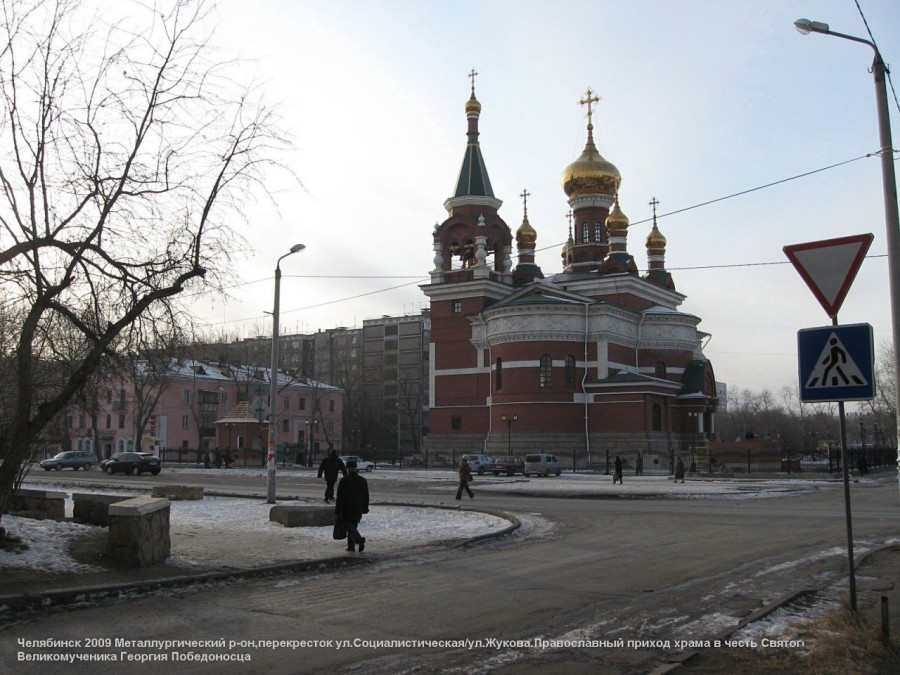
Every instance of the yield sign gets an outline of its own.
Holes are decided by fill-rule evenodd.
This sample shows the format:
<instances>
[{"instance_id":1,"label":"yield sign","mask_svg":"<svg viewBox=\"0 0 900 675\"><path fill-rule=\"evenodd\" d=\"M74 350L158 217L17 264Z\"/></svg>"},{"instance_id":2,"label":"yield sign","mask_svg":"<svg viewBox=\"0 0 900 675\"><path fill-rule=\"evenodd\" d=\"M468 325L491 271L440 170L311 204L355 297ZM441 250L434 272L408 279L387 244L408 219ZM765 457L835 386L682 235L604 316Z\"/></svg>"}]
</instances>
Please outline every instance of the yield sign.
<instances>
[{"instance_id":1,"label":"yield sign","mask_svg":"<svg viewBox=\"0 0 900 675\"><path fill-rule=\"evenodd\" d=\"M830 318L836 316L875 236L870 233L820 241L786 246L782 249L804 280Z\"/></svg>"}]
</instances>

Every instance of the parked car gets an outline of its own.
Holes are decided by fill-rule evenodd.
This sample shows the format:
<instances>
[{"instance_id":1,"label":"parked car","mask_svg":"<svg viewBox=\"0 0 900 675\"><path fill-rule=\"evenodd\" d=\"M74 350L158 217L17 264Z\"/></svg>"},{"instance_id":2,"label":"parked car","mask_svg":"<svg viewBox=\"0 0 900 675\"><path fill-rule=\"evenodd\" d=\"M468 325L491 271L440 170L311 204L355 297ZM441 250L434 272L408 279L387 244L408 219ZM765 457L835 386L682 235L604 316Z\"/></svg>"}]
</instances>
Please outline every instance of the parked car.
<instances>
[{"instance_id":1,"label":"parked car","mask_svg":"<svg viewBox=\"0 0 900 675\"><path fill-rule=\"evenodd\" d=\"M486 471L490 471L493 464L493 459L491 456L483 454L467 454L462 457L467 460L471 472L480 475L484 475Z\"/></svg>"},{"instance_id":2,"label":"parked car","mask_svg":"<svg viewBox=\"0 0 900 675\"><path fill-rule=\"evenodd\" d=\"M525 457L524 475L527 477L533 474L547 476L554 474L558 477L561 473L561 466L555 455L549 454L530 454Z\"/></svg>"},{"instance_id":3,"label":"parked car","mask_svg":"<svg viewBox=\"0 0 900 675\"><path fill-rule=\"evenodd\" d=\"M349 461L356 461L358 471L364 471L369 472L376 468L376 465L372 462L365 460L358 456L351 455L347 456L341 456L340 458L345 464Z\"/></svg>"},{"instance_id":4,"label":"parked car","mask_svg":"<svg viewBox=\"0 0 900 675\"><path fill-rule=\"evenodd\" d=\"M491 471L494 475L498 475L502 473L512 476L517 473L524 474L525 470L524 460L520 457L512 456L501 456L494 459L491 467Z\"/></svg>"},{"instance_id":5,"label":"parked car","mask_svg":"<svg viewBox=\"0 0 900 675\"><path fill-rule=\"evenodd\" d=\"M154 456L149 456L143 453L129 452L123 452L117 454L112 457L101 462L101 468L104 472L109 474L120 473L136 475L147 472L157 475L161 472L161 464L158 458Z\"/></svg>"},{"instance_id":6,"label":"parked car","mask_svg":"<svg viewBox=\"0 0 900 675\"><path fill-rule=\"evenodd\" d=\"M84 451L64 451L51 458L41 461L39 465L47 471L54 469L58 471L64 468L71 468L75 470L82 468L89 471L97 461L93 453Z\"/></svg>"}]
</instances>

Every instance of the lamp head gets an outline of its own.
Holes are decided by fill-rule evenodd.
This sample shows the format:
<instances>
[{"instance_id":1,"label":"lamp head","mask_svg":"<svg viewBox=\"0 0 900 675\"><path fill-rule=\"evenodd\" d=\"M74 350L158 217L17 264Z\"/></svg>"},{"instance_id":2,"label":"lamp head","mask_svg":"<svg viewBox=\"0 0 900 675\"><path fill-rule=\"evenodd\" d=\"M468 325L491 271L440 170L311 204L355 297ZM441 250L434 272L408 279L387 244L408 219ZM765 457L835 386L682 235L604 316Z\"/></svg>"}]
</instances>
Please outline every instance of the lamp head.
<instances>
[{"instance_id":1,"label":"lamp head","mask_svg":"<svg viewBox=\"0 0 900 675\"><path fill-rule=\"evenodd\" d=\"M290 248L290 253L293 253L291 254L302 251L306 248L304 244L296 244Z\"/></svg>"},{"instance_id":2,"label":"lamp head","mask_svg":"<svg viewBox=\"0 0 900 675\"><path fill-rule=\"evenodd\" d=\"M826 34L830 33L829 25L822 22L812 21L808 19L799 19L794 22L794 25L798 32L803 35L807 35L811 32Z\"/></svg>"}]
</instances>

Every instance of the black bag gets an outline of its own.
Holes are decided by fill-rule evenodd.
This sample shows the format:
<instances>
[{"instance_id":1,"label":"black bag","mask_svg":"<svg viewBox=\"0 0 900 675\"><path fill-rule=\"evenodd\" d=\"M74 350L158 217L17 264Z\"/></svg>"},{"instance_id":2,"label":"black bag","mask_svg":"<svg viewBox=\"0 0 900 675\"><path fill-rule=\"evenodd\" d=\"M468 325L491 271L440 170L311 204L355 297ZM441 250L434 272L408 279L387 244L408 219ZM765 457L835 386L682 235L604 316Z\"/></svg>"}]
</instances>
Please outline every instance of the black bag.
<instances>
[{"instance_id":1,"label":"black bag","mask_svg":"<svg viewBox=\"0 0 900 675\"><path fill-rule=\"evenodd\" d=\"M334 526L333 531L333 539L338 540L342 540L347 538L347 532L342 520L340 517L336 517Z\"/></svg>"}]
</instances>

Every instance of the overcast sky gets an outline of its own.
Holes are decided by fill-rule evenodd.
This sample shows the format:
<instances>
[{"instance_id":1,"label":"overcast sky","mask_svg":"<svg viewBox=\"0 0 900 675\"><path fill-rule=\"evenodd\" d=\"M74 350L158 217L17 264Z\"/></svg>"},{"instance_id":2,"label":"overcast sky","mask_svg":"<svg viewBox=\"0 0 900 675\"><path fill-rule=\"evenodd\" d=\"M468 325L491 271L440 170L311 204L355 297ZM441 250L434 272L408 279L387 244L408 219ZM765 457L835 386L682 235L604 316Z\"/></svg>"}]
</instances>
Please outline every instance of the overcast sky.
<instances>
[{"instance_id":1,"label":"overcast sky","mask_svg":"<svg viewBox=\"0 0 900 675\"><path fill-rule=\"evenodd\" d=\"M801 36L792 25L798 17L824 21L835 31L867 38L866 27L853 0L710 0L406 1L222 0L216 41L254 62L295 141L291 165L304 184L279 191L276 204L249 204L251 229L241 226L257 253L237 269L232 301L194 299L194 313L213 328L270 334L274 263L293 243L305 243L307 250L282 262L281 330L295 333L362 324L363 319L418 312L427 302L419 287L432 267L432 229L447 217L442 202L451 195L465 148L469 70L477 69L476 94L482 105L480 143L502 216L514 231L522 221L521 190L529 190L529 221L538 233L537 262L547 276L561 271L559 251L567 236L567 204L559 176L584 148L586 117L577 101L589 86L602 97L594 118L597 147L622 172L621 207L631 221L628 248L644 270L651 197L659 199L660 229L669 241L665 262L685 300L680 309L703 318L700 328L712 336L706 348L719 380L734 388L779 390L796 384L796 330L831 322L782 252L785 245L871 232L875 241L840 314L841 323L872 323L876 344L890 340L889 294L880 160L873 155L879 144L870 48L823 34ZM858 0L887 64L900 58L900 1ZM858 158L841 166L697 208L700 204ZM892 120L900 114L891 93Z\"/></svg>"}]
</instances>

